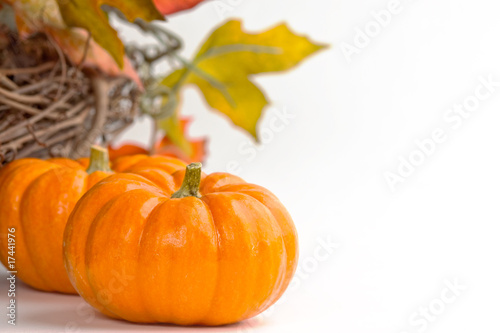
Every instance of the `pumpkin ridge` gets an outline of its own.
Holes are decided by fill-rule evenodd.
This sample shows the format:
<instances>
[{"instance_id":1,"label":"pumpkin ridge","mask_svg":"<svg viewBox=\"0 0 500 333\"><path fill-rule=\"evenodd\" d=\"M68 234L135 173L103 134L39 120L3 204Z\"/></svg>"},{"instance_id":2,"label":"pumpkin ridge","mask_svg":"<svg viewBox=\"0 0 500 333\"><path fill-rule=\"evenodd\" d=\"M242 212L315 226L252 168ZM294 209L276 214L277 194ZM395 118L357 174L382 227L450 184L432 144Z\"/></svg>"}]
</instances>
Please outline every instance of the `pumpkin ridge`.
<instances>
[{"instance_id":1,"label":"pumpkin ridge","mask_svg":"<svg viewBox=\"0 0 500 333\"><path fill-rule=\"evenodd\" d=\"M225 255L220 260L227 260L222 272L230 270L238 270L238 274L232 277L225 275L223 280L219 279L215 292L218 297L218 303L212 306L211 311L201 322L206 325L220 325L238 321L250 314L255 315L258 308L257 304L279 287L278 279L283 273L283 256L279 255L278 265L264 265L267 269L275 272L275 278L269 278L263 286L259 275L264 258L271 253L275 253L277 243L269 241L269 245L262 253L255 249L261 242L260 236L259 219L274 218L269 211L262 209L263 204L253 205L255 198L236 192L214 192L201 197L211 209L214 217L214 222L220 238L228 237L225 242L219 242L219 251L224 251ZM267 231L272 235L279 237L280 254L283 248L283 243L279 228L266 222L261 231ZM247 214L253 215L251 223L245 218ZM239 248L234 247L238 239L246 244L241 243ZM231 261L233 266L237 261L239 268L227 266ZM243 290L243 293L234 292L232 288ZM234 281L235 285L224 285L229 281ZM248 260L242 265L241 258ZM229 220L225 220L229 215L234 216ZM262 216L254 216L260 212ZM255 296L259 293L259 297Z\"/></svg>"},{"instance_id":2,"label":"pumpkin ridge","mask_svg":"<svg viewBox=\"0 0 500 333\"><path fill-rule=\"evenodd\" d=\"M132 173L139 176L143 177L165 192L165 197L167 193L173 193L175 190L175 186L173 177L165 171L161 169L149 167L133 167L129 169L128 168L127 173Z\"/></svg>"},{"instance_id":3,"label":"pumpkin ridge","mask_svg":"<svg viewBox=\"0 0 500 333\"><path fill-rule=\"evenodd\" d=\"M143 238L145 230L147 226L150 222L149 220L152 215L170 200L170 197L165 197L165 200L159 203L152 209L148 215L144 224L140 235L137 249L138 257L141 258L141 254L143 253L144 243L145 238ZM144 297L146 297L146 293L142 292L141 286L139 284L138 288L141 302L144 313L146 313L149 318L152 318L152 322L157 323L160 321L148 312L150 311L147 306L148 300ZM142 270L140 266L140 260L139 258L138 262L136 274L137 277L140 277L140 273Z\"/></svg>"},{"instance_id":4,"label":"pumpkin ridge","mask_svg":"<svg viewBox=\"0 0 500 333\"><path fill-rule=\"evenodd\" d=\"M23 235L26 242L26 249L29 254L29 256L32 260L32 268L44 282L47 288L47 291L63 291L58 284L59 281L54 280L54 277L50 277L43 273L44 269L40 260L33 260L33 258L37 256L33 254L39 252L39 250L33 248L33 243L26 241L32 237L27 234L31 232L25 224L26 215L28 211L27 209L20 209L20 224L22 225ZM70 167L66 167L56 163L51 163L52 165L56 165L56 167L50 169L33 179L25 190L20 203L20 207L28 206L27 201L32 195L32 191L35 191L40 182L43 182L45 177L51 177L50 172L58 173L61 170L72 172L74 172L72 180L76 179L77 173L84 170L74 169ZM64 292L71 292L75 293L76 291L72 288L67 275L63 272L62 278L66 279L64 288ZM79 198L85 193L85 185L80 189L83 189L75 195ZM50 261L54 261L53 257L47 256L43 256L49 258ZM68 209L68 218L72 209ZM83 177L85 182L87 177ZM33 223L33 221L29 221L28 223ZM73 289L74 290L68 290L67 288ZM40 238L38 234L36 238ZM49 265L53 267L57 265ZM58 175L55 176L60 179ZM65 225L67 220L66 218Z\"/></svg>"},{"instance_id":5,"label":"pumpkin ridge","mask_svg":"<svg viewBox=\"0 0 500 333\"><path fill-rule=\"evenodd\" d=\"M118 164L116 172L128 172L129 169L133 168L142 167L146 166L160 169L170 174L174 173L175 171L183 169L186 167L186 163L183 162L177 159L165 156L156 156L158 155L150 156L144 155L146 157L142 157L143 155L139 155L141 158L136 161L132 161L132 163L122 163L126 165L122 167ZM138 158L133 156L131 157L124 156L122 161L127 162L127 158Z\"/></svg>"},{"instance_id":6,"label":"pumpkin ridge","mask_svg":"<svg viewBox=\"0 0 500 333\"><path fill-rule=\"evenodd\" d=\"M219 283L220 276L219 271L219 265L216 265L216 271L215 284L213 290L213 292L207 312L196 321L195 325L203 325L206 319L209 315L214 302L217 295L216 290ZM215 231L216 243L216 255L217 261L219 261L220 255L220 234L218 229L215 223L215 219L212 213L210 206L204 201L202 196L199 200L206 206L207 210L210 215L213 227Z\"/></svg>"},{"instance_id":7,"label":"pumpkin ridge","mask_svg":"<svg viewBox=\"0 0 500 333\"><path fill-rule=\"evenodd\" d=\"M100 218L100 215L104 214L118 197L130 191L126 191L114 197L108 201L102 206L97 215L94 216L89 228L86 239L84 254L85 272L85 276L89 287L92 292L93 298L96 299L101 311L105 313L111 314L112 317L117 318L124 319L112 311L104 304L99 299L98 292L93 284L93 280L90 276L89 266L90 254L89 256L90 248L90 244L92 240L92 234L94 233L96 221Z\"/></svg>"},{"instance_id":8,"label":"pumpkin ridge","mask_svg":"<svg viewBox=\"0 0 500 333\"><path fill-rule=\"evenodd\" d=\"M244 183L240 184L230 184L222 186L218 190L225 193L229 192L245 194L254 198L270 210L282 232L282 236L286 234L288 238L296 239L291 243L287 245L287 239L283 238L285 245L285 249L287 253L287 264L285 282L287 287L293 277L295 271L297 266L298 256L297 233L290 216L278 198L270 191L262 186L250 183ZM290 230L286 230L281 224L277 216L275 216L274 209L272 211L268 206L269 203L265 204L261 199L267 195L278 206L274 207L285 216L285 219L291 219L282 224L289 226ZM278 300L287 288L283 288L282 292L275 296ZM292 251L289 254L288 245ZM281 208L285 209L282 212Z\"/></svg>"},{"instance_id":9,"label":"pumpkin ridge","mask_svg":"<svg viewBox=\"0 0 500 333\"><path fill-rule=\"evenodd\" d=\"M202 195L206 194L219 192L220 188L230 185L243 184L247 184L244 180L237 176L222 172L216 172L208 175L203 179L200 185L200 192Z\"/></svg>"},{"instance_id":10,"label":"pumpkin ridge","mask_svg":"<svg viewBox=\"0 0 500 333\"><path fill-rule=\"evenodd\" d=\"M147 158L148 158L148 155L142 154L138 154L136 155L126 156L122 156L112 160L112 169L116 171L114 172L120 173L125 172L130 168L135 166L138 162Z\"/></svg>"},{"instance_id":11,"label":"pumpkin ridge","mask_svg":"<svg viewBox=\"0 0 500 333\"><path fill-rule=\"evenodd\" d=\"M147 222L149 215L160 205L165 201L165 197L151 192L143 188L139 188L124 192L110 200L103 206L95 217L89 230L86 247L85 259L87 278L90 286L95 297L99 297L99 293L108 292L111 297L110 303L100 302L100 305L117 317L126 320L138 320L135 318L129 318L128 309L124 312L114 306L116 299L122 300L132 296L133 294L133 298L141 297L139 286L141 282L138 275L140 268L138 263L131 267L122 264L121 260L116 261L107 268L114 270L110 273L114 276L108 280L109 284L102 289L103 285L95 284L95 280L102 280L102 271L99 270L99 263L93 262L96 251L95 245L97 236L97 241L101 244L114 244L114 242L124 230L134 231L135 236L140 231L138 239L131 243L129 243L121 250L133 256L135 252L138 259L139 255L138 251L144 230L144 226ZM116 221L116 214L121 214L121 210L120 206L124 203L130 202L132 199L134 207L140 207L139 213L143 221L142 227L137 226L135 220ZM151 318L142 303L136 311L142 311L138 317L147 318ZM109 259L117 251L107 252L105 247L101 253L104 257ZM113 283L115 282L120 286L121 290L113 291ZM127 278L120 279L120 273L126 272ZM116 233L109 232L111 227ZM143 209L148 210L145 216Z\"/></svg>"},{"instance_id":12,"label":"pumpkin ridge","mask_svg":"<svg viewBox=\"0 0 500 333\"><path fill-rule=\"evenodd\" d=\"M149 219L156 210L159 210L162 205L166 204L170 199L169 197L165 196L163 201L159 202L149 213L147 217L145 218L145 222L142 228L137 248L137 254L139 259L143 251L142 251L144 243L143 244L144 237L143 239L144 232L146 227L149 222ZM151 318L153 322L158 322L150 313L149 315L148 309L146 305L148 301L145 297L145 293L142 292L140 284L137 287L139 291L140 299L143 311L143 312L147 317ZM141 276L140 275L141 268L139 264L140 262L138 259L138 263L136 268L137 270L135 273L137 277Z\"/></svg>"},{"instance_id":13,"label":"pumpkin ridge","mask_svg":"<svg viewBox=\"0 0 500 333\"><path fill-rule=\"evenodd\" d=\"M11 171L5 174L5 178L2 174L4 181L14 176L22 171L22 174L33 172L33 169L38 170L40 164L44 164L47 169L30 180L29 182L22 192L17 208L17 225L15 226L16 230L16 247L23 247L26 252L26 260L27 258L26 267L34 267L33 260L31 253L29 244L26 241L25 231L21 221L21 208L26 191L37 178L49 171L55 168L61 167L49 162L34 159L31 161L27 161L30 163L19 163L20 165L15 165ZM36 268L32 270L33 274L32 278L36 276L37 282L41 285L40 289L47 291L51 290L50 289L42 275ZM3 262L4 254L4 249L8 248L2 244L1 255ZM4 184L1 184L3 189ZM4 267L7 267L6 263ZM37 289L40 286L36 286Z\"/></svg>"},{"instance_id":14,"label":"pumpkin ridge","mask_svg":"<svg viewBox=\"0 0 500 333\"><path fill-rule=\"evenodd\" d=\"M65 231L64 237L65 267L75 288L79 293L88 291L92 292L93 298L90 299L86 298L87 302L105 314L113 318L121 318L116 315L104 309L96 299L96 295L89 283L85 262L87 255L87 251L88 235L95 220L100 211L105 205L119 196L136 189L143 189L154 192L159 196L164 195L163 191L146 178L138 175L123 173L118 173L110 176L104 179L97 184L83 196L75 207L68 221ZM88 225L88 229L79 231L86 234L75 235L75 223L73 220L73 216L89 208L96 212L95 216L91 217L92 221ZM106 187L119 187L120 191L109 197L104 202L98 198L106 193ZM97 202L100 202L98 210L92 209L91 203L94 196L97 196ZM85 244L79 241L80 237L85 239ZM83 269L78 267L82 265L83 260Z\"/></svg>"},{"instance_id":15,"label":"pumpkin ridge","mask_svg":"<svg viewBox=\"0 0 500 333\"><path fill-rule=\"evenodd\" d=\"M273 304L277 301L276 295L278 294L284 285L287 269L287 253L285 243L283 237L283 232L279 224L274 215L268 207L254 197L248 194L243 192L236 191L234 192L223 192L226 193L238 193L246 197L250 200L254 202L254 204L261 207L264 211L266 211L270 218L269 224L272 224L276 230L278 230L277 234L281 240L281 245L283 253L280 260L280 266L278 275L275 280L273 288L270 291L265 298L267 300L261 304L257 309L250 310L241 317L246 318L254 317L255 313L260 313L264 311ZM259 239L264 238L260 235L262 231L259 227ZM254 185L249 183L245 183L245 185ZM239 183L234 185L240 185ZM225 186L231 186L230 184Z\"/></svg>"},{"instance_id":16,"label":"pumpkin ridge","mask_svg":"<svg viewBox=\"0 0 500 333\"><path fill-rule=\"evenodd\" d=\"M213 295L210 291L215 285L214 272L217 268L215 234L215 229L211 222L211 216L208 208L200 199L188 197L174 200L169 198L155 207L144 226L143 236L139 256L139 264L141 268L139 278L142 282L140 288L142 298L146 300L146 309L156 322L169 322L176 321L181 325L195 325L203 314L210 309L210 302Z\"/></svg>"}]
</instances>

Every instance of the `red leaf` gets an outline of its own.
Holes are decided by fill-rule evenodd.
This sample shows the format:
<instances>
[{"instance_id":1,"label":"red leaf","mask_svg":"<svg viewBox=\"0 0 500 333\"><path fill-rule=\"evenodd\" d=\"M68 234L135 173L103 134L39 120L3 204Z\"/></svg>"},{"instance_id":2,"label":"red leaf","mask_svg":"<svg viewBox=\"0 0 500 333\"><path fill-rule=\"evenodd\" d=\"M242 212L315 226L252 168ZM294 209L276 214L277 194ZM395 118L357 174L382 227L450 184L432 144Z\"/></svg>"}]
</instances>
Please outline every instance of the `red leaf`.
<instances>
[{"instance_id":1,"label":"red leaf","mask_svg":"<svg viewBox=\"0 0 500 333\"><path fill-rule=\"evenodd\" d=\"M159 12L163 14L163 15L167 15L188 9L192 8L204 0L153 0Z\"/></svg>"}]
</instances>

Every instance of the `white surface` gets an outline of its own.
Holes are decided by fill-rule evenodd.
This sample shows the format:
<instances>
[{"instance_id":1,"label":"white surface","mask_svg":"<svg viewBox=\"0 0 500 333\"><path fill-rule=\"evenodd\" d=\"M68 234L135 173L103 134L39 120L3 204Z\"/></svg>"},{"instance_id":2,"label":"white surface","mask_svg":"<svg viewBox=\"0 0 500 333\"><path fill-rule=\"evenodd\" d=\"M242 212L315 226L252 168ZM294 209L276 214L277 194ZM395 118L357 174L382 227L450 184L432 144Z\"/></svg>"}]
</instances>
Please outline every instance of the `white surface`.
<instances>
[{"instance_id":1,"label":"white surface","mask_svg":"<svg viewBox=\"0 0 500 333\"><path fill-rule=\"evenodd\" d=\"M207 110L194 88L185 91L183 113L196 116L191 135L210 135L210 156L206 164L209 171L225 171L229 161L236 160L242 166L239 175L248 181L264 185L276 193L290 210L299 232L301 254L300 271L294 286L273 312L235 326L207 329L216 332L337 332L369 333L434 332L499 332L500 293L498 189L500 185L500 130L500 86L457 130L444 120L447 110L474 93L480 77L491 75L500 82L499 3L490 0L402 1L402 9L380 33L348 63L341 51L342 42L353 44L356 27L363 28L373 20L370 12L387 8L389 1L313 1L281 0L223 1L237 6L229 15L242 18L249 30L266 28L285 19L295 31L307 33L316 40L333 44L333 48L317 55L287 74L262 76L256 79L281 111L284 107L296 117L252 158L238 151L239 146L250 140L246 135L232 129L226 120ZM68 322L75 321L80 330L138 330L193 331L198 329L167 326L140 326L113 321L99 316L94 319L76 312L81 301L78 297L44 294L20 287L18 301L18 324L14 331L63 331ZM186 39L186 55L190 55L209 30L224 19L216 13L214 0L187 14L172 17L168 25ZM397 170L399 156L406 158L417 148L414 141L429 138L436 128L441 128L448 137L393 193L384 178L384 172ZM340 245L328 258L318 257L318 240L329 237ZM416 310L430 305L442 312L423 326L421 317L413 317ZM452 300L453 293L447 292L447 280L456 280L468 288ZM148 126L143 122L127 134L126 138L147 137ZM0 303L5 305L6 285L2 278ZM269 111L260 126L265 129L273 115ZM2 331L10 330L3 315L0 325ZM440 309L442 295L450 302ZM409 323L412 318L419 321L418 327Z\"/></svg>"}]
</instances>

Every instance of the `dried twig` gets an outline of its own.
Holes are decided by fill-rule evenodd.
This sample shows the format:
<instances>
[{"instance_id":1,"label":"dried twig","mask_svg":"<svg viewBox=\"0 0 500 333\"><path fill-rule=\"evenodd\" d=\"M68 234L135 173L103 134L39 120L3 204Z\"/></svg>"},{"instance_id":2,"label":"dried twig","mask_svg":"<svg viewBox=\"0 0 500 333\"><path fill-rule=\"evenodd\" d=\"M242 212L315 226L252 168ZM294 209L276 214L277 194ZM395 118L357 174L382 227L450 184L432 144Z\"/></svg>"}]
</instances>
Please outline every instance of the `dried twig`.
<instances>
[{"instance_id":1,"label":"dried twig","mask_svg":"<svg viewBox=\"0 0 500 333\"><path fill-rule=\"evenodd\" d=\"M0 97L0 104L8 105L17 110L25 112L31 115L38 115L40 112L40 110L36 108L17 102L14 100L1 96ZM50 114L51 115L47 115L47 117L52 119L56 119L57 117L56 115Z\"/></svg>"},{"instance_id":2,"label":"dried twig","mask_svg":"<svg viewBox=\"0 0 500 333\"><path fill-rule=\"evenodd\" d=\"M11 92L7 90L0 88L0 94L7 98L12 99L12 100L26 104L41 104L45 105L50 103L50 100L42 96L38 95L30 96L32 95L27 95L19 94L15 92Z\"/></svg>"},{"instance_id":3,"label":"dried twig","mask_svg":"<svg viewBox=\"0 0 500 333\"><path fill-rule=\"evenodd\" d=\"M57 62L47 62L38 66L29 68L0 68L0 74L7 75L29 74L35 74L43 72L49 69L53 68L56 63Z\"/></svg>"},{"instance_id":4,"label":"dried twig","mask_svg":"<svg viewBox=\"0 0 500 333\"><path fill-rule=\"evenodd\" d=\"M61 95L65 80L66 80L67 72L67 65L65 56L58 44L51 38L49 37L48 39L54 47L56 51L59 58L59 62L61 66L61 73L59 85L56 95L55 99L57 100Z\"/></svg>"},{"instance_id":5,"label":"dried twig","mask_svg":"<svg viewBox=\"0 0 500 333\"><path fill-rule=\"evenodd\" d=\"M18 87L15 83L6 76L4 74L0 74L0 84L7 88L11 90L16 90Z\"/></svg>"},{"instance_id":6,"label":"dried twig","mask_svg":"<svg viewBox=\"0 0 500 333\"><path fill-rule=\"evenodd\" d=\"M131 123L137 112L138 89L130 80L123 78L107 78L96 72L91 77L66 59L55 44L48 41L45 37L38 35L36 38L16 41L15 48L0 48L0 165L16 158L31 156L37 157L60 156L78 157L88 154L88 147L98 137L103 137L103 144L112 139Z\"/></svg>"}]
</instances>

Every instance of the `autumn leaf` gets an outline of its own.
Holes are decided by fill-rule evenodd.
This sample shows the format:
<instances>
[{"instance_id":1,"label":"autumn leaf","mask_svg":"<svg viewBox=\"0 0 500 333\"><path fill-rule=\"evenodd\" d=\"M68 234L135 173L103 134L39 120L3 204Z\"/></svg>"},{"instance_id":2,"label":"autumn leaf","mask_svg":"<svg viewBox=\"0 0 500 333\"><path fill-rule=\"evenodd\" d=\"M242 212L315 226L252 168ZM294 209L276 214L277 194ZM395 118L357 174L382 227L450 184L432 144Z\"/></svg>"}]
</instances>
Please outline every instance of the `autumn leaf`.
<instances>
[{"instance_id":1,"label":"autumn leaf","mask_svg":"<svg viewBox=\"0 0 500 333\"><path fill-rule=\"evenodd\" d=\"M62 50L67 57L75 64L80 64L84 67L89 67L96 68L105 73L112 76L123 75L127 76L136 82L140 88L142 84L135 70L130 63L127 57L122 57L122 67L120 68L117 63L106 50L99 45L91 38L87 47L88 32L78 28L69 28L62 19L58 4L56 0L24 0L22 1L7 1L14 11L17 29L22 39L38 32L42 32L48 35Z\"/></svg>"},{"instance_id":2,"label":"autumn leaf","mask_svg":"<svg viewBox=\"0 0 500 333\"><path fill-rule=\"evenodd\" d=\"M167 15L188 9L192 8L204 0L153 0L159 12L165 15Z\"/></svg>"},{"instance_id":3,"label":"autumn leaf","mask_svg":"<svg viewBox=\"0 0 500 333\"><path fill-rule=\"evenodd\" d=\"M58 29L46 27L45 30L47 34L51 35L54 40L70 60L74 63L80 63L87 68L94 68L112 76L116 76L125 75L134 81L139 88L143 89L143 84L131 63L126 56L123 61L123 67L121 70L117 64L105 50L92 39L90 39L88 47L86 48L88 33L80 29Z\"/></svg>"},{"instance_id":4,"label":"autumn leaf","mask_svg":"<svg viewBox=\"0 0 500 333\"><path fill-rule=\"evenodd\" d=\"M201 47L191 63L186 63L184 67L174 72L163 80L162 84L178 94L182 85L191 84L197 86L210 106L228 116L233 123L246 131L258 140L256 126L264 108L268 103L266 96L251 80L251 76L255 74L282 71L287 70L295 66L308 56L326 47L326 45L313 43L306 37L295 34L284 24L280 24L266 31L254 34L243 31L239 20L230 20L215 30Z\"/></svg>"},{"instance_id":5,"label":"autumn leaf","mask_svg":"<svg viewBox=\"0 0 500 333\"><path fill-rule=\"evenodd\" d=\"M80 27L90 32L93 39L102 47L109 52L121 69L123 66L124 52L124 46L113 27L109 24L107 15L101 8L104 4L118 9L128 20L132 22L139 18L148 21L164 19L162 15L156 8L152 0L127 0L123 1L113 0L57 0L61 14L65 23L70 27Z\"/></svg>"},{"instance_id":6,"label":"autumn leaf","mask_svg":"<svg viewBox=\"0 0 500 333\"><path fill-rule=\"evenodd\" d=\"M9 0L5 2L12 7L16 16L16 21L20 34L31 34L40 31L44 31L45 27L49 27L59 29L64 29L66 27L60 13L56 0L34 0L12 1Z\"/></svg>"}]
</instances>

